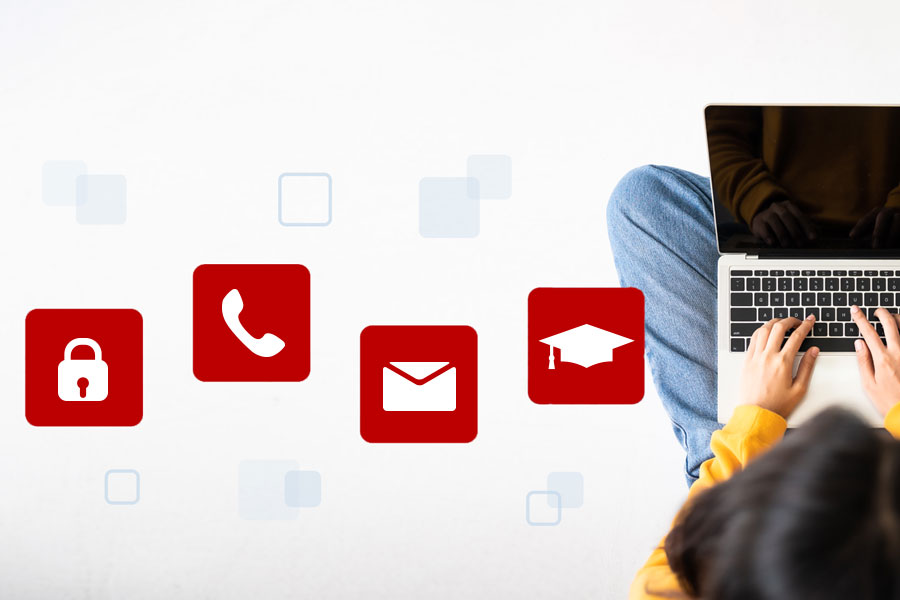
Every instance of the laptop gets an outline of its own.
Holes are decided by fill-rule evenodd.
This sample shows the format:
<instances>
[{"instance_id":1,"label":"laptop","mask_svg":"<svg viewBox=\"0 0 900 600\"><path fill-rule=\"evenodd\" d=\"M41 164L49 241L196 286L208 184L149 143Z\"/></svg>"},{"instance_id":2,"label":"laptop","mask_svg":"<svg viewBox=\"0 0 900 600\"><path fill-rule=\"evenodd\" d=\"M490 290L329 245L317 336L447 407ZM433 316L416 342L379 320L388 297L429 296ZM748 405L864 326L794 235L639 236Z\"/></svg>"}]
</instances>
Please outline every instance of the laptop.
<instances>
[{"instance_id":1,"label":"laptop","mask_svg":"<svg viewBox=\"0 0 900 600\"><path fill-rule=\"evenodd\" d=\"M850 305L861 306L882 337L884 332L873 312L881 305L896 314L900 305L900 107L881 106L709 105L705 113L718 251L718 421L726 423L739 401L740 376L747 346L753 331L771 318L816 316L816 322L800 353L814 345L821 349L807 395L788 421L789 426L799 425L828 406L838 405L855 411L873 426L881 426L882 418L862 391L853 345L860 333L850 318Z\"/></svg>"}]
</instances>

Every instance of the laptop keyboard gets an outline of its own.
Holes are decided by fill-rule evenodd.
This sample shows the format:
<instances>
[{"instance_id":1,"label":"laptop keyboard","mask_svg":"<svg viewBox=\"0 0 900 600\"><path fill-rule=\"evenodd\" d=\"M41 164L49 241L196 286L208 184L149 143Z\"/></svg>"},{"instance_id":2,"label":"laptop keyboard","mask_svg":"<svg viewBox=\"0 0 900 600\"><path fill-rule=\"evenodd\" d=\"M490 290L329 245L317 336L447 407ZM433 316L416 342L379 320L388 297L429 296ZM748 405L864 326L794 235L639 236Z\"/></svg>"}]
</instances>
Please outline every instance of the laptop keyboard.
<instances>
[{"instance_id":1,"label":"laptop keyboard","mask_svg":"<svg viewBox=\"0 0 900 600\"><path fill-rule=\"evenodd\" d=\"M864 310L884 342L883 327L874 314L877 307L883 307L896 314L900 305L900 270L764 270L731 269L730 274L730 351L744 352L754 331L770 319L793 317L804 319L809 313L817 317L812 332L802 344L801 352L815 345L825 352L854 352L854 340L859 338L858 327L851 321L850 306L855 305Z\"/></svg>"}]
</instances>

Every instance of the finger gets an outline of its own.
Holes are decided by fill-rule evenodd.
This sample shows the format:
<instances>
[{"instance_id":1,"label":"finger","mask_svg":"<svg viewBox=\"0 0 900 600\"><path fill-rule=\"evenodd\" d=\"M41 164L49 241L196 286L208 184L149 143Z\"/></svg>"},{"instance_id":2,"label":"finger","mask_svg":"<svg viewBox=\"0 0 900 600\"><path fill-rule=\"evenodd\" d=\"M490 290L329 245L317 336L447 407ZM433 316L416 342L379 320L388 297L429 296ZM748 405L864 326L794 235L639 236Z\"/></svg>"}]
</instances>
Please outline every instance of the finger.
<instances>
[{"instance_id":1,"label":"finger","mask_svg":"<svg viewBox=\"0 0 900 600\"><path fill-rule=\"evenodd\" d=\"M851 308L851 318L857 326L861 335L868 346L869 352L874 356L880 356L886 350L876 331L867 319L864 312L858 306L854 305Z\"/></svg>"},{"instance_id":2,"label":"finger","mask_svg":"<svg viewBox=\"0 0 900 600\"><path fill-rule=\"evenodd\" d=\"M752 220L751 227L751 233L768 245L773 245L774 241L773 234L771 230L768 226L764 217L757 216Z\"/></svg>"},{"instance_id":3,"label":"finger","mask_svg":"<svg viewBox=\"0 0 900 600\"><path fill-rule=\"evenodd\" d=\"M759 329L757 329L752 334L748 343L746 351L747 358L751 357L755 354L757 346L758 335Z\"/></svg>"},{"instance_id":4,"label":"finger","mask_svg":"<svg viewBox=\"0 0 900 600\"><path fill-rule=\"evenodd\" d=\"M862 340L856 340L854 344L857 358L860 375L864 386L870 385L874 383L874 366L871 354L866 343Z\"/></svg>"},{"instance_id":5,"label":"finger","mask_svg":"<svg viewBox=\"0 0 900 600\"><path fill-rule=\"evenodd\" d=\"M751 343L754 347L754 352L756 352L765 349L767 341L773 326L779 320L775 319L771 319L755 331L751 339Z\"/></svg>"},{"instance_id":6,"label":"finger","mask_svg":"<svg viewBox=\"0 0 900 600\"><path fill-rule=\"evenodd\" d=\"M800 396L804 395L808 389L814 368L816 359L819 354L819 347L811 347L804 355L801 359L798 365L797 372L794 379L792 387L800 392Z\"/></svg>"},{"instance_id":7,"label":"finger","mask_svg":"<svg viewBox=\"0 0 900 600\"><path fill-rule=\"evenodd\" d=\"M897 322L893 315L885 307L881 307L876 310L875 314L881 323L883 327L888 348L896 348L900 347L900 332L898 332L898 327Z\"/></svg>"},{"instance_id":8,"label":"finger","mask_svg":"<svg viewBox=\"0 0 900 600\"><path fill-rule=\"evenodd\" d=\"M768 222L768 219L761 219L760 221L763 234L763 238L768 246L774 246L776 243L776 236L774 231Z\"/></svg>"},{"instance_id":9,"label":"finger","mask_svg":"<svg viewBox=\"0 0 900 600\"><path fill-rule=\"evenodd\" d=\"M801 322L790 336L781 351L792 359L799 350L803 341L809 334L813 327L815 320L813 315L809 315L806 319Z\"/></svg>"},{"instance_id":10,"label":"finger","mask_svg":"<svg viewBox=\"0 0 900 600\"><path fill-rule=\"evenodd\" d=\"M777 214L774 214L766 220L767 223L773 231L779 243L783 247L789 247L791 244L791 236L780 218Z\"/></svg>"},{"instance_id":11,"label":"finger","mask_svg":"<svg viewBox=\"0 0 900 600\"><path fill-rule=\"evenodd\" d=\"M800 320L790 316L789 318L781 319L774 323L769 334L767 342L765 347L766 351L771 351L776 352L780 351L785 335L788 330L796 327L801 324Z\"/></svg>"},{"instance_id":12,"label":"finger","mask_svg":"<svg viewBox=\"0 0 900 600\"><path fill-rule=\"evenodd\" d=\"M812 221L792 202L786 202L787 208L800 224L806 234L808 240L813 240L816 238L816 229Z\"/></svg>"},{"instance_id":13,"label":"finger","mask_svg":"<svg viewBox=\"0 0 900 600\"><path fill-rule=\"evenodd\" d=\"M792 212L787 209L784 205L788 203L782 203L775 205L775 211L790 235L792 243L799 246L807 238L801 227L798 221L794 216Z\"/></svg>"},{"instance_id":14,"label":"finger","mask_svg":"<svg viewBox=\"0 0 900 600\"><path fill-rule=\"evenodd\" d=\"M875 222L873 233L873 242L872 244L874 248L881 248L889 232L892 219L892 215L887 211L882 210L877 215Z\"/></svg>"},{"instance_id":15,"label":"finger","mask_svg":"<svg viewBox=\"0 0 900 600\"><path fill-rule=\"evenodd\" d=\"M871 229L877 215L879 208L874 208L861 218L851 230L849 234L851 238L861 237Z\"/></svg>"}]
</instances>

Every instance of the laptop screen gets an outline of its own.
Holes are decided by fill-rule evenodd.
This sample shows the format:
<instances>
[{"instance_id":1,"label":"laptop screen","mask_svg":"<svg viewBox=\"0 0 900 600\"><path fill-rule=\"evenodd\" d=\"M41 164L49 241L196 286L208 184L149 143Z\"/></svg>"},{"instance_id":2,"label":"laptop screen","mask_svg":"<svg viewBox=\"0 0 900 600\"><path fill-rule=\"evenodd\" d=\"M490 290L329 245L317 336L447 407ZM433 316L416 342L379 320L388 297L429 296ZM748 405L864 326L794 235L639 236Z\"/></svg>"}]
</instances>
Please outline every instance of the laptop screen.
<instances>
[{"instance_id":1,"label":"laptop screen","mask_svg":"<svg viewBox=\"0 0 900 600\"><path fill-rule=\"evenodd\" d=\"M830 106L735 106L713 105L706 107L705 114L719 252L806 256L900 256L900 107Z\"/></svg>"}]
</instances>

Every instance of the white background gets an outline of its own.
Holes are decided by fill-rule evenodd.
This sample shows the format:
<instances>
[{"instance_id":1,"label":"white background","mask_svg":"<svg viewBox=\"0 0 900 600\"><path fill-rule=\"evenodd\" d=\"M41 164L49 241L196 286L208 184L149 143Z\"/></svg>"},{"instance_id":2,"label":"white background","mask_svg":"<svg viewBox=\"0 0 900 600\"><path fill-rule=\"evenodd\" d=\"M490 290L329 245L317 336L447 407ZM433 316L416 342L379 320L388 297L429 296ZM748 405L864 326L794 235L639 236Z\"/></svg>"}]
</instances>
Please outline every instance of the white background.
<instances>
[{"instance_id":1,"label":"white background","mask_svg":"<svg viewBox=\"0 0 900 600\"><path fill-rule=\"evenodd\" d=\"M653 391L637 406L537 407L526 396L526 296L533 287L616 284L605 228L605 202L618 177L634 166L652 161L707 172L701 108L710 101L894 103L898 102L897 8L846 2L423 2L41 2L0 2L0 262L3 296L0 312L0 592L3 598L563 598L619 598L683 499L682 455ZM191 376L191 272L199 263L226 262L301 262L313 273L312 375L301 384L203 384ZM366 324L467 324L477 328L480 347L480 432L472 445L432 446L367 445L358 434L358 338ZM135 307L145 318L145 418L137 428L33 428L24 421L24 317L32 307ZM469 153L508 153L513 163L513 197L483 203L481 235L473 240L426 240L417 235L417 182L424 176L463 176ZM323 503L291 522L246 522L237 517L237 462L255 458L292 459L323 474ZM91 173L122 173L128 181L128 223L120 227L78 227L71 210L41 204L41 164L50 159L84 159ZM334 222L325 228L284 228L277 223L277 176L285 171L326 171L334 177ZM527 527L523 500L555 470L581 471L586 485L584 508L566 511L558 528ZM142 499L136 506L108 506L103 499L103 475L108 468L135 468L142 474Z\"/></svg>"}]
</instances>

